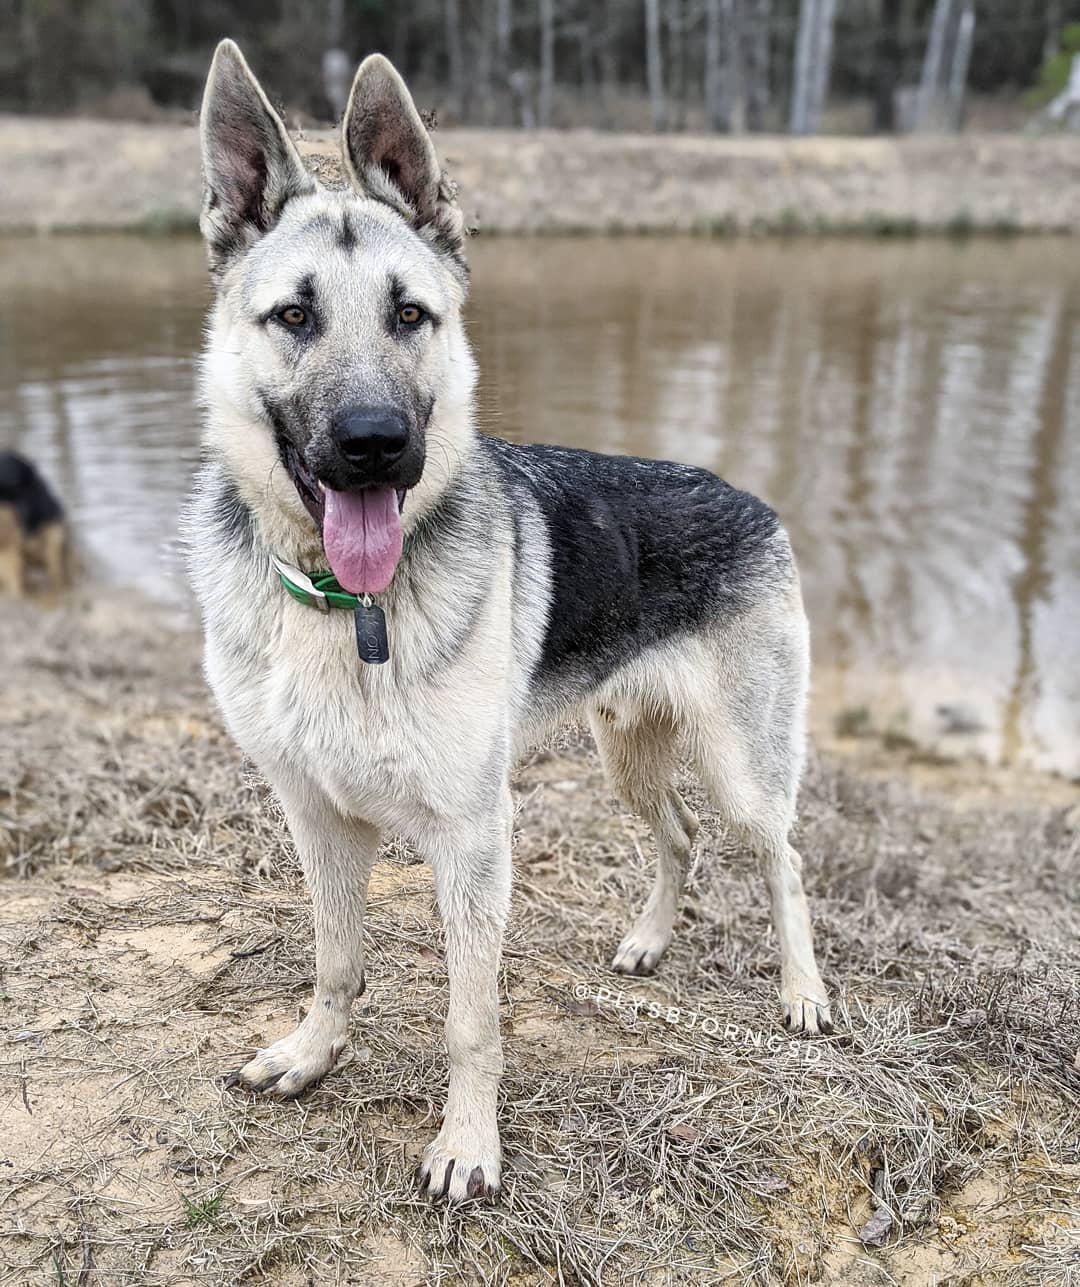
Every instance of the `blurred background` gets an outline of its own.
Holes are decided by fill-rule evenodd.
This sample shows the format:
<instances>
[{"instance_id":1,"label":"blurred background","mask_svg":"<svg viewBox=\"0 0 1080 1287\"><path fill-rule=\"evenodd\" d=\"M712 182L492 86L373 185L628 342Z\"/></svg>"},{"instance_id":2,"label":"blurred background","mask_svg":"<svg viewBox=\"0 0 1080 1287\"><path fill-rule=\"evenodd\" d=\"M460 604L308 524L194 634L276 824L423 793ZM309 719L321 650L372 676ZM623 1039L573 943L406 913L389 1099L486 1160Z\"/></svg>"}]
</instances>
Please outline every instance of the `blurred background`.
<instances>
[{"instance_id":1,"label":"blurred background","mask_svg":"<svg viewBox=\"0 0 1080 1287\"><path fill-rule=\"evenodd\" d=\"M447 125L694 131L886 132L961 127L1008 129L1027 124L1067 90L1073 55L1080 51L1080 0L317 0L313 3L241 0L5 0L0 10L0 111L78 113L147 120L196 109L209 53L222 33L237 38L293 117L309 124L338 117L357 56L378 48L407 72L414 89Z\"/></svg>"},{"instance_id":2,"label":"blurred background","mask_svg":"<svg viewBox=\"0 0 1080 1287\"><path fill-rule=\"evenodd\" d=\"M88 574L190 614L176 541L176 515L198 455L197 356L209 289L195 227L200 190L194 113L214 42L234 36L310 158L322 165L357 59L380 48L405 72L474 225L469 328L481 362L480 425L505 436L686 460L715 470L776 506L795 541L814 631L816 734L823 743L881 749L930 764L965 757L1080 777L1080 541L1075 494L1080 478L1080 147L1079 0L319 0L318 4L226 0L4 0L0 13L0 286L17 305L0 313L0 444L31 455L64 499Z\"/></svg>"}]
</instances>

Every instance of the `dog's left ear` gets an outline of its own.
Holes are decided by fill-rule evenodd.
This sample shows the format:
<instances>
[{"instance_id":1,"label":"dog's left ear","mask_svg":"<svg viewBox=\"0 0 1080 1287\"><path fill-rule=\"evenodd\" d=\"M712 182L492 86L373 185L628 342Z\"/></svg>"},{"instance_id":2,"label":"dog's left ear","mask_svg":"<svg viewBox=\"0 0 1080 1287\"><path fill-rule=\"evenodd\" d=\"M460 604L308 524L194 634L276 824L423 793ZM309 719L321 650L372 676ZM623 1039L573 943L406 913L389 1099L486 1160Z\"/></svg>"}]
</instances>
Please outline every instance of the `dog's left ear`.
<instances>
[{"instance_id":1,"label":"dog's left ear","mask_svg":"<svg viewBox=\"0 0 1080 1287\"><path fill-rule=\"evenodd\" d=\"M342 146L346 170L354 187L364 195L393 205L420 231L427 230L443 249L459 258L462 254L463 220L450 185L443 175L432 140L399 73L385 57L375 53L366 58L356 73L342 125Z\"/></svg>"}]
</instances>

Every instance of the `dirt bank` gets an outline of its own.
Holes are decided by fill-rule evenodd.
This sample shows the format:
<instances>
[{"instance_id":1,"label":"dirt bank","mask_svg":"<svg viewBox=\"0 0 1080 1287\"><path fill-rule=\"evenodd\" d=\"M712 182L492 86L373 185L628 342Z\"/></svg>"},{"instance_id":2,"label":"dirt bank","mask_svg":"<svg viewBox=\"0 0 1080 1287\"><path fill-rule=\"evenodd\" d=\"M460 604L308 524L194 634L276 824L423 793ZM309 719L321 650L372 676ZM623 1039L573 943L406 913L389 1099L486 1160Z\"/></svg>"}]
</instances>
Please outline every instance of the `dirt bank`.
<instances>
[{"instance_id":1,"label":"dirt bank","mask_svg":"<svg viewBox=\"0 0 1080 1287\"><path fill-rule=\"evenodd\" d=\"M650 231L755 232L864 232L878 235L929 232L1080 231L1080 151L1072 138L993 135L910 139L665 136L582 132L452 131L438 132L439 151L459 185L470 221L484 232ZM195 126L152 125L0 116L0 230L177 229L194 227L200 190ZM337 142L325 132L303 140L302 147L312 157L334 152Z\"/></svg>"},{"instance_id":2,"label":"dirt bank","mask_svg":"<svg viewBox=\"0 0 1080 1287\"><path fill-rule=\"evenodd\" d=\"M251 1048L285 1033L306 1001L312 958L309 906L275 810L224 734L199 678L196 638L136 601L110 595L55 611L6 603L0 618L0 866L0 1284L108 1281L168 1284L658 1283L997 1283L1066 1284L1076 1265L1079 932L1075 904L1080 811L1066 799L1018 796L1000 774L960 798L875 767L875 777L815 756L803 796L799 831L824 972L837 997L838 1036L812 1044L785 1038L776 1021L776 947L758 874L702 806L705 836L674 949L654 980L617 980L606 963L647 880L647 837L608 797L593 751L574 733L530 758L516 778L520 833L513 917L502 981L507 1065L502 1111L508 1188L498 1204L445 1213L417 1200L409 1178L445 1093L445 975L429 870L395 847L376 870L370 909L368 992L356 1010L352 1046L326 1081L293 1105L267 1103L222 1084ZM659 1018L632 1010L644 998L657 1003ZM884 1245L863 1245L875 1226Z\"/></svg>"}]
</instances>

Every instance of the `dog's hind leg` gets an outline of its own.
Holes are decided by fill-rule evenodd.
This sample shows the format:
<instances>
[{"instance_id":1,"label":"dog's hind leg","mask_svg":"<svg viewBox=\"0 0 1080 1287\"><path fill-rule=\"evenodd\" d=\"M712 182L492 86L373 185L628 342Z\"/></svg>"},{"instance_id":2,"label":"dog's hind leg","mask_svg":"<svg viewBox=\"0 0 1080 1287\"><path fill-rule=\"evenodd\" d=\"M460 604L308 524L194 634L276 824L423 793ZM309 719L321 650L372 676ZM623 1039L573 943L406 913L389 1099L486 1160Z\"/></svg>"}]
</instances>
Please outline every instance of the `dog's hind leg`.
<instances>
[{"instance_id":1,"label":"dog's hind leg","mask_svg":"<svg viewBox=\"0 0 1080 1287\"><path fill-rule=\"evenodd\" d=\"M258 1053L236 1076L246 1085L279 1098L292 1098L329 1071L346 1045L352 1000L364 990L363 923L370 872L377 854L379 835L370 825L344 816L327 800L308 789L283 789L280 782L275 784L312 896L315 927L316 982L314 996L307 1014L295 1031Z\"/></svg>"},{"instance_id":2,"label":"dog's hind leg","mask_svg":"<svg viewBox=\"0 0 1080 1287\"><path fill-rule=\"evenodd\" d=\"M0 503L0 592L16 596L22 596L24 585L24 537L15 507L5 503Z\"/></svg>"},{"instance_id":3,"label":"dog's hind leg","mask_svg":"<svg viewBox=\"0 0 1080 1287\"><path fill-rule=\"evenodd\" d=\"M816 963L809 910L801 878L802 858L789 842L804 752L807 652L803 614L790 608L786 614L769 613L740 633L719 638L719 648L696 690L701 694L687 729L690 754L717 809L761 863L770 895L771 908L781 956L781 1002L784 1025L790 1031L811 1034L832 1032L828 997Z\"/></svg>"},{"instance_id":4,"label":"dog's hind leg","mask_svg":"<svg viewBox=\"0 0 1080 1287\"><path fill-rule=\"evenodd\" d=\"M49 587L52 591L60 591L66 587L69 580L68 539L66 526L61 520L46 524L39 534L41 555Z\"/></svg>"},{"instance_id":5,"label":"dog's hind leg","mask_svg":"<svg viewBox=\"0 0 1080 1287\"><path fill-rule=\"evenodd\" d=\"M601 705L590 714L590 723L609 780L615 793L650 825L657 854L656 876L647 903L614 955L613 968L622 974L651 974L671 941L675 916L699 822L673 785L675 766L675 729L669 718L636 712L628 715Z\"/></svg>"}]
</instances>

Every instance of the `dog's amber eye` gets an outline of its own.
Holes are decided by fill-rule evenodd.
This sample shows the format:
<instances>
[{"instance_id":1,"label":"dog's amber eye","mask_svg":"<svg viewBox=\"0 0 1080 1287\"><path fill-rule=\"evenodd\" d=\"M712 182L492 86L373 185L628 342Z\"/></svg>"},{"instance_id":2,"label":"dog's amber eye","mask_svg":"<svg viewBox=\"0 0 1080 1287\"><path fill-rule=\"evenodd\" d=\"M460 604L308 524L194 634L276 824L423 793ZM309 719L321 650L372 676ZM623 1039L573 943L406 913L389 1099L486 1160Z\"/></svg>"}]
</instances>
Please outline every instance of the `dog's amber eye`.
<instances>
[{"instance_id":1,"label":"dog's amber eye","mask_svg":"<svg viewBox=\"0 0 1080 1287\"><path fill-rule=\"evenodd\" d=\"M406 304L399 309L398 318L401 323L407 326L415 326L423 320L424 316L424 312L419 306L412 304Z\"/></svg>"},{"instance_id":2,"label":"dog's amber eye","mask_svg":"<svg viewBox=\"0 0 1080 1287\"><path fill-rule=\"evenodd\" d=\"M287 325L291 327L296 328L303 326L307 320L307 315L303 309L298 306L289 306L281 311L278 315L281 320Z\"/></svg>"}]
</instances>

